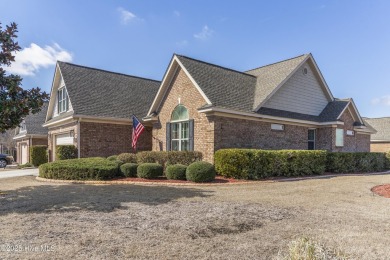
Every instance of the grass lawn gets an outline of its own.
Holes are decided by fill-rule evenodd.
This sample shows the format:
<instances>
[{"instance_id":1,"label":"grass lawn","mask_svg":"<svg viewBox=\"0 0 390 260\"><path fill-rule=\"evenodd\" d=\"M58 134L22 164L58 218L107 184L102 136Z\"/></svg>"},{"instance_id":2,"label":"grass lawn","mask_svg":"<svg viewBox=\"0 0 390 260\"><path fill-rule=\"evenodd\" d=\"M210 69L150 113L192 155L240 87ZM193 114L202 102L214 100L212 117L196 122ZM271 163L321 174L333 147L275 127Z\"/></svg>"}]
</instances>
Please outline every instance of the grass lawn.
<instances>
[{"instance_id":1,"label":"grass lawn","mask_svg":"<svg viewBox=\"0 0 390 260\"><path fill-rule=\"evenodd\" d=\"M333 178L272 182L258 182L251 184L208 186L88 185L76 184L58 184L38 182L32 177L1 179L0 187L0 258L44 259L116 259L132 258L139 259L277 259L287 254L290 241L307 238L324 246L327 250L340 252L351 259L388 259L390 255L390 199L374 195L370 190L373 186L390 182L390 175L374 175L370 176L342 176Z\"/></svg>"}]
</instances>

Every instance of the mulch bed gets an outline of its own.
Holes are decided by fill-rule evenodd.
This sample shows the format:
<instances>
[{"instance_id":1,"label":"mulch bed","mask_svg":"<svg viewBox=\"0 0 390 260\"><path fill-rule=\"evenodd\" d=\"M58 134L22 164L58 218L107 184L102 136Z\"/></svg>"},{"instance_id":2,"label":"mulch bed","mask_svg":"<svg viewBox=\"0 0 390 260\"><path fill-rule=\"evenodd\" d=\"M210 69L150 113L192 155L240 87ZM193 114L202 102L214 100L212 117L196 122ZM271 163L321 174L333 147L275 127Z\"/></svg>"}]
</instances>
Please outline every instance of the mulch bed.
<instances>
[{"instance_id":1,"label":"mulch bed","mask_svg":"<svg viewBox=\"0 0 390 260\"><path fill-rule=\"evenodd\" d=\"M377 194L386 198L390 198L390 184L387 184L383 185L379 185L372 188L371 191Z\"/></svg>"}]
</instances>

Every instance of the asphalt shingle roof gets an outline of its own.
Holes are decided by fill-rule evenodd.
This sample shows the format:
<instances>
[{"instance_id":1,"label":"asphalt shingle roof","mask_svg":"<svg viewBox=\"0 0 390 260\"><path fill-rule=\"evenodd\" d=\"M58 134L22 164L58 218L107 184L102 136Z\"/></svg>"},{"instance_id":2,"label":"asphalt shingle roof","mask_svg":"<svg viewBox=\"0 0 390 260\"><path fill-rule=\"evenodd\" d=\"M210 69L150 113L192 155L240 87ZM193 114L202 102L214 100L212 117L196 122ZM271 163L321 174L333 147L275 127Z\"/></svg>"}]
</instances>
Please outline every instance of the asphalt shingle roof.
<instances>
[{"instance_id":1,"label":"asphalt shingle roof","mask_svg":"<svg viewBox=\"0 0 390 260\"><path fill-rule=\"evenodd\" d=\"M148 79L117 73L77 65L59 61L58 64L67 89L70 101L74 110L74 114L79 115L99 117L126 118L130 118L133 114L140 118L146 115L151 104L157 92L160 85L159 81Z\"/></svg>"},{"instance_id":2,"label":"asphalt shingle roof","mask_svg":"<svg viewBox=\"0 0 390 260\"><path fill-rule=\"evenodd\" d=\"M242 111L253 111L254 93L254 87L256 83L256 77L248 74L219 66L179 55L176 56L196 82L214 106L232 109Z\"/></svg>"},{"instance_id":3,"label":"asphalt shingle roof","mask_svg":"<svg viewBox=\"0 0 390 260\"><path fill-rule=\"evenodd\" d=\"M48 102L45 102L43 106L42 107L41 111L35 114L30 114L26 116L24 120L25 122L26 128L26 132L17 135L16 137L20 135L30 134L35 135L47 135L48 131L47 128L41 126L45 122L48 106Z\"/></svg>"},{"instance_id":4,"label":"asphalt shingle roof","mask_svg":"<svg viewBox=\"0 0 390 260\"><path fill-rule=\"evenodd\" d=\"M199 109L212 106L259 114L317 122L323 122L336 121L338 117L348 104L350 100L346 100L336 99L328 104L321 113L320 115L316 116L262 107L257 111L253 110L266 98L307 58L309 54L305 54L297 57L258 68L244 72L240 72L180 55L176 55L177 57L205 94L210 100L212 105L206 104Z\"/></svg>"},{"instance_id":5,"label":"asphalt shingle roof","mask_svg":"<svg viewBox=\"0 0 390 260\"><path fill-rule=\"evenodd\" d=\"M321 114L317 116L286 111L262 107L258 110L258 114L282 117L293 119L304 120L316 122L326 122L337 121L337 118L348 104L348 101L342 100L337 100L328 103L328 104L321 113Z\"/></svg>"},{"instance_id":6,"label":"asphalt shingle roof","mask_svg":"<svg viewBox=\"0 0 390 260\"><path fill-rule=\"evenodd\" d=\"M371 140L379 140L390 141L390 117L385 117L381 118L364 118L364 122L365 121L377 131L377 133L372 135L371 136Z\"/></svg>"}]
</instances>

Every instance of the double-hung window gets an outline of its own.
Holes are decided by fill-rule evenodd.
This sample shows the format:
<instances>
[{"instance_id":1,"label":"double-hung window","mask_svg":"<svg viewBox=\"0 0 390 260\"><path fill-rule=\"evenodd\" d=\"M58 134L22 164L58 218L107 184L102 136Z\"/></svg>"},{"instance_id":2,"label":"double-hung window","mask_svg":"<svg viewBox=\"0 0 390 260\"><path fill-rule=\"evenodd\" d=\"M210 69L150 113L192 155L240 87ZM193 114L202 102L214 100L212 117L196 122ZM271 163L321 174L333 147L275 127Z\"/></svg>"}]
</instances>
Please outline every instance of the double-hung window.
<instances>
[{"instance_id":1,"label":"double-hung window","mask_svg":"<svg viewBox=\"0 0 390 260\"><path fill-rule=\"evenodd\" d=\"M68 99L68 95L65 87L62 87L62 88L58 90L58 113L66 112L68 109L69 103Z\"/></svg>"},{"instance_id":2,"label":"double-hung window","mask_svg":"<svg viewBox=\"0 0 390 260\"><path fill-rule=\"evenodd\" d=\"M178 105L172 113L171 117L171 121L167 123L167 150L178 151L188 151L193 150L193 120L190 121L188 111L183 105Z\"/></svg>"}]
</instances>

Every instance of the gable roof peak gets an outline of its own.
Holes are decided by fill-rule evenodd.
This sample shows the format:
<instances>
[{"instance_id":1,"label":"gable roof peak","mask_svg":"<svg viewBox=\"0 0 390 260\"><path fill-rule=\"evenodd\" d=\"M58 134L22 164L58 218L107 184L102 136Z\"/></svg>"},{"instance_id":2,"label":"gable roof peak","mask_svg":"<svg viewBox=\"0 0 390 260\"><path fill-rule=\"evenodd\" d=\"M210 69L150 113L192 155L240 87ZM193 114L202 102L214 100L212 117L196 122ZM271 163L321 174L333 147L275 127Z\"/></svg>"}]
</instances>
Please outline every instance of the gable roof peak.
<instances>
[{"instance_id":1,"label":"gable roof peak","mask_svg":"<svg viewBox=\"0 0 390 260\"><path fill-rule=\"evenodd\" d=\"M177 54L176 53L173 55L180 59L181 58L189 59L190 60L201 63L207 65L211 66L225 70L226 70L237 73L244 74L248 76L254 77L256 76L251 75L241 71L229 68L223 66L208 62L197 59L183 55Z\"/></svg>"},{"instance_id":2,"label":"gable roof peak","mask_svg":"<svg viewBox=\"0 0 390 260\"><path fill-rule=\"evenodd\" d=\"M246 73L259 69L270 66L275 65L277 64L286 62L300 58L304 58L304 59L309 56L312 57L313 57L311 53L307 53L309 54L302 54L294 57L279 61L264 65L248 70L245 71L245 73Z\"/></svg>"}]
</instances>

